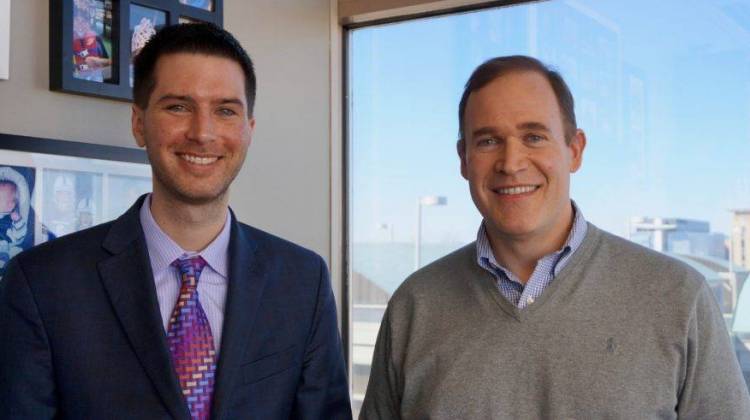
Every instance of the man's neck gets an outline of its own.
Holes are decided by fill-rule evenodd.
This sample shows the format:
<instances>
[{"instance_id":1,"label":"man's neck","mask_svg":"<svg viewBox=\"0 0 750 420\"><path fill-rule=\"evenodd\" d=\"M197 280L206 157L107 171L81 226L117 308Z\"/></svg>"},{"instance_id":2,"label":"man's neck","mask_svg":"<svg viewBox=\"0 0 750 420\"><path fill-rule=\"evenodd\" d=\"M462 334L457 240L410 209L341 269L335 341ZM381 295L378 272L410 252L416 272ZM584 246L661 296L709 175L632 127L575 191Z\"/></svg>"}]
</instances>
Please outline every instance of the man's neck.
<instances>
[{"instance_id":1,"label":"man's neck","mask_svg":"<svg viewBox=\"0 0 750 420\"><path fill-rule=\"evenodd\" d=\"M155 192L151 196L150 210L155 221L164 232L183 249L189 251L200 251L206 248L220 233L226 220L226 212L228 211L226 195L221 199L205 204L193 205L169 199Z\"/></svg>"},{"instance_id":2,"label":"man's neck","mask_svg":"<svg viewBox=\"0 0 750 420\"><path fill-rule=\"evenodd\" d=\"M493 230L491 226L485 225L486 234L497 262L518 277L523 284L527 282L535 270L538 260L562 248L567 240L573 225L575 215L570 205L567 210L561 219L568 223L560 223L558 227L547 232L543 236L537 235L530 235L514 236L501 234Z\"/></svg>"}]
</instances>

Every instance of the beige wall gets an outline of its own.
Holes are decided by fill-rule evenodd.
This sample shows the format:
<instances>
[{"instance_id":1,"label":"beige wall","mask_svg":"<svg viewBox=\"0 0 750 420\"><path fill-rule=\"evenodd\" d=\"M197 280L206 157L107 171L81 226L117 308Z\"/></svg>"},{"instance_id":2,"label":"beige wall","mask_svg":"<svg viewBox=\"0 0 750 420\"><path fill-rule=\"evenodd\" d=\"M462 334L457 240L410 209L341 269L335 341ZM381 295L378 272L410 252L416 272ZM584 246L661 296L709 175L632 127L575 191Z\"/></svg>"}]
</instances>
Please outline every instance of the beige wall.
<instances>
[{"instance_id":1,"label":"beige wall","mask_svg":"<svg viewBox=\"0 0 750 420\"><path fill-rule=\"evenodd\" d=\"M330 261L330 79L330 0L225 0L225 27L236 35L255 61L259 86L257 102L257 130L244 168L232 189L231 204L242 220L273 232L313 249ZM0 81L0 132L130 147L135 147L130 132L130 105L126 103L49 91L48 32L49 25L48 0L14 0L11 6L11 56L10 81Z\"/></svg>"},{"instance_id":2,"label":"beige wall","mask_svg":"<svg viewBox=\"0 0 750 420\"><path fill-rule=\"evenodd\" d=\"M255 61L258 80L258 94L256 104L256 132L243 170L235 182L231 195L233 207L247 222L314 249L330 261L330 126L330 62L329 58L330 28L329 0L225 0L225 27L236 35Z\"/></svg>"}]
</instances>

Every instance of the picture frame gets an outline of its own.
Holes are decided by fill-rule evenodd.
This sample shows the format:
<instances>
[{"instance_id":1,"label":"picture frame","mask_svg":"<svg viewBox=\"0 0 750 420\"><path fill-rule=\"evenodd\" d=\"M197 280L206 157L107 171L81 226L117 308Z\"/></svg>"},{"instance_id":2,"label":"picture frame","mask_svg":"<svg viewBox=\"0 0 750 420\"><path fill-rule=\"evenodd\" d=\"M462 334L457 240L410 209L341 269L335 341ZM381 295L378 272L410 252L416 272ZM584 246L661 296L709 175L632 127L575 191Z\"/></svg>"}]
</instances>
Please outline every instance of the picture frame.
<instances>
[{"instance_id":1,"label":"picture frame","mask_svg":"<svg viewBox=\"0 0 750 420\"><path fill-rule=\"evenodd\" d=\"M55 91L127 101L132 101L132 57L160 27L188 22L211 22L221 27L223 23L223 0L50 0L50 90Z\"/></svg>"},{"instance_id":2,"label":"picture frame","mask_svg":"<svg viewBox=\"0 0 750 420\"><path fill-rule=\"evenodd\" d=\"M0 282L9 260L22 251L52 239L115 219L127 210L141 194L152 191L151 170L144 150L7 134L0 133Z\"/></svg>"}]
</instances>

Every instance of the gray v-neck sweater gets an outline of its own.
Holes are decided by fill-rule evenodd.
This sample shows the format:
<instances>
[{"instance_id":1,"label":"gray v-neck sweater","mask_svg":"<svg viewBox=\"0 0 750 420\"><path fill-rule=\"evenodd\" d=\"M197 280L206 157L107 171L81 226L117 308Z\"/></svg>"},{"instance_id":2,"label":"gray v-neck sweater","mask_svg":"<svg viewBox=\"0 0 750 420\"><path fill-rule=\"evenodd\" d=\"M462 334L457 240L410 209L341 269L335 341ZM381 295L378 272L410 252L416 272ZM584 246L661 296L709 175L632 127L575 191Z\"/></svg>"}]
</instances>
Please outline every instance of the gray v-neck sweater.
<instances>
[{"instance_id":1,"label":"gray v-neck sweater","mask_svg":"<svg viewBox=\"0 0 750 420\"><path fill-rule=\"evenodd\" d=\"M589 224L585 240L566 266L533 304L522 310L515 307L501 296L491 275L477 265L474 243L462 248L412 274L394 294L385 313L375 349L369 384L359 419L750 419L750 399L720 312L702 275L680 262L607 233Z\"/></svg>"}]
</instances>

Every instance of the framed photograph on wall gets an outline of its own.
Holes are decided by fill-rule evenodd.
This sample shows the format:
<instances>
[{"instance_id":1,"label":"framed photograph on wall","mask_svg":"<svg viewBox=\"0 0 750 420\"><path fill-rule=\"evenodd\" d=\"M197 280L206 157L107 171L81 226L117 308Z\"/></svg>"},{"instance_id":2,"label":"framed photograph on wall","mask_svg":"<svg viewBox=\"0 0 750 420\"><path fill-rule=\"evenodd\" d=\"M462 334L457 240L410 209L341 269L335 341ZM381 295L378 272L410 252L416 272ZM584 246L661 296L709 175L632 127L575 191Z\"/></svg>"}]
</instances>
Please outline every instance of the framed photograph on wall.
<instances>
[{"instance_id":1,"label":"framed photograph on wall","mask_svg":"<svg viewBox=\"0 0 750 420\"><path fill-rule=\"evenodd\" d=\"M222 27L222 0L50 0L50 90L110 98L128 101L132 100L132 60L149 38L164 26L177 24L197 22L212 22Z\"/></svg>"},{"instance_id":2,"label":"framed photograph on wall","mask_svg":"<svg viewBox=\"0 0 750 420\"><path fill-rule=\"evenodd\" d=\"M151 172L146 155L143 150L4 134L0 134L0 282L9 260L21 251L55 238L115 219L131 206L139 196L151 190Z\"/></svg>"}]
</instances>

